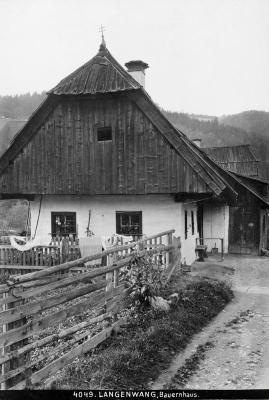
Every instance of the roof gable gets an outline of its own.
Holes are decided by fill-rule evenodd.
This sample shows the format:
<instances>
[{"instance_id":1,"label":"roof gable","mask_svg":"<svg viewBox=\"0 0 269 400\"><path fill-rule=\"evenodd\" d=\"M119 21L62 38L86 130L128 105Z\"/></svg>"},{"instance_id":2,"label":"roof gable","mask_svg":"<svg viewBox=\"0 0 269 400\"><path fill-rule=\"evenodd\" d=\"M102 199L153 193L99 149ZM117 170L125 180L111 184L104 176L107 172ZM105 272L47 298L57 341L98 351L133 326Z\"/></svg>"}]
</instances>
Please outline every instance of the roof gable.
<instances>
[{"instance_id":1,"label":"roof gable","mask_svg":"<svg viewBox=\"0 0 269 400\"><path fill-rule=\"evenodd\" d=\"M31 117L22 130L16 136L10 148L0 159L0 174L9 175L4 171L12 169L19 184L19 178L20 172L16 173L12 165L13 160L18 156L22 158L24 148L35 136L40 128L44 129L44 123L49 115L62 100L68 98L78 104L82 94L85 99L98 99L118 98L120 93L126 93L161 134L175 154L179 154L188 165L188 174L184 168L180 170L182 175L177 177L182 180L189 174L194 174L194 181L202 180L202 187L218 196L227 192L236 197L237 193L233 188L234 177L231 182L232 175L219 166L200 149L196 146L181 132L176 129L164 116L145 91L116 61L105 47L101 45L99 53L87 63L62 80L55 88L50 91L47 98L35 113ZM77 119L74 126L76 132L74 137L81 140L81 128L77 128ZM50 124L62 132L61 122ZM73 140L73 146L84 148ZM61 156L56 154L56 159L61 160ZM51 154L56 151L52 145ZM80 193L80 188L76 188L76 193ZM37 154L35 162L39 162ZM152 155L152 159L160 156ZM19 163L15 162L17 166L19 171ZM124 114L129 115L129 110ZM47 135L42 135L44 140ZM132 140L130 135L127 140ZM175 189L179 184L174 184ZM172 163L169 158L168 164ZM189 188L185 187L187 193ZM114 95L115 91L119 94ZM108 150L107 154L112 153ZM61 118L61 112L58 117ZM151 176L153 171L151 167Z\"/></svg>"}]
</instances>

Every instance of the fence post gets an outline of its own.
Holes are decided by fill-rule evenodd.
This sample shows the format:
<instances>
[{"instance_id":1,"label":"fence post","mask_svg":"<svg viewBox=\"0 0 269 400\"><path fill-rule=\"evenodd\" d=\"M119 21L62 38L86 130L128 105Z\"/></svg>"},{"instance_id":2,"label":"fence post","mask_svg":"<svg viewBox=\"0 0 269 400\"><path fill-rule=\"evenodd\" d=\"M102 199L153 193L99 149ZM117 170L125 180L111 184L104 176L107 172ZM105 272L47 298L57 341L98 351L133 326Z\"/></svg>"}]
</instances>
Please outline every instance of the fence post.
<instances>
[{"instance_id":1,"label":"fence post","mask_svg":"<svg viewBox=\"0 0 269 400\"><path fill-rule=\"evenodd\" d=\"M17 357L16 356L11 360L3 364L2 365L2 375L8 372L23 366L29 361L29 352ZM31 369L24 369L24 372L17 375L9 379L1 384L1 389L8 389L18 383L22 376L28 380L31 373ZM22 347L23 347L28 343L28 339L23 339L5 348L4 346L2 349L2 356L9 352L17 350ZM16 321L3 325L3 331L8 331L17 328L21 327L27 323L26 317L21 318ZM13 303L3 304L3 311L11 308L16 308L25 303L25 300L19 300ZM18 296L19 292L24 290L22 288L18 288L16 291L16 296ZM8 294L13 294L13 289L7 294L3 297L7 297Z\"/></svg>"},{"instance_id":2,"label":"fence post","mask_svg":"<svg viewBox=\"0 0 269 400\"><path fill-rule=\"evenodd\" d=\"M9 366L9 362L7 363L2 364L1 369L1 374L4 375L7 371L8 373ZM7 382L6 381L2 383L1 384L1 390L6 390L7 388ZM7 324L3 324L5 325L2 325L2 330L4 334L7 330ZM8 349L4 347L2 349L2 356L3 356L7 353ZM2 309L4 312L7 308L7 304L3 304ZM8 293L3 293L3 299L7 297L8 295Z\"/></svg>"},{"instance_id":3,"label":"fence post","mask_svg":"<svg viewBox=\"0 0 269 400\"><path fill-rule=\"evenodd\" d=\"M172 261L173 253L173 249L169 250L168 249L166 260L166 269L168 268ZM167 238L167 244L168 246L173 244L173 237L172 233L168 233Z\"/></svg>"},{"instance_id":4,"label":"fence post","mask_svg":"<svg viewBox=\"0 0 269 400\"><path fill-rule=\"evenodd\" d=\"M106 292L107 292L113 289L114 283L114 271L112 272L106 273ZM114 253L112 257L107 256L107 265L113 265L116 260L116 253Z\"/></svg>"},{"instance_id":5,"label":"fence post","mask_svg":"<svg viewBox=\"0 0 269 400\"><path fill-rule=\"evenodd\" d=\"M113 278L113 285L115 289L119 284L119 270L117 269L115 269L113 275L114 275Z\"/></svg>"}]
</instances>

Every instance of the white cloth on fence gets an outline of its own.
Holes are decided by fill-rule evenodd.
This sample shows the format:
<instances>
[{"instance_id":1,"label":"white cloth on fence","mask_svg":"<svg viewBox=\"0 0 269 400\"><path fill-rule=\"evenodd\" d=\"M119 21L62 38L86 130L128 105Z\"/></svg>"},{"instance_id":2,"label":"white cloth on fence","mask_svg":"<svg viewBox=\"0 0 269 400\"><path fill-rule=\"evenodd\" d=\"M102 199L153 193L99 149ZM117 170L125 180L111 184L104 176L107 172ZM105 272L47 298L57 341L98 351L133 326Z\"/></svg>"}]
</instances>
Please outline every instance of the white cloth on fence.
<instances>
[{"instance_id":1,"label":"white cloth on fence","mask_svg":"<svg viewBox=\"0 0 269 400\"><path fill-rule=\"evenodd\" d=\"M89 256L103 252L102 251L102 242L101 237L95 236L91 236L87 237L83 237L79 238L79 245L81 253L81 257L83 258L87 256ZM99 259L93 260L85 263L86 266L92 265L101 264L101 258Z\"/></svg>"},{"instance_id":2,"label":"white cloth on fence","mask_svg":"<svg viewBox=\"0 0 269 400\"><path fill-rule=\"evenodd\" d=\"M50 235L47 235L43 236L37 236L33 239L30 239L30 240L26 242L24 238L17 236L10 236L10 240L11 246L18 250L19 251L26 251L31 249L35 247L38 247L49 246L49 245L51 241L51 237ZM22 245L17 242L19 241L23 241L26 243Z\"/></svg>"},{"instance_id":3,"label":"white cloth on fence","mask_svg":"<svg viewBox=\"0 0 269 400\"><path fill-rule=\"evenodd\" d=\"M105 250L110 249L110 248L124 244L126 244L133 241L133 240L132 236L126 236L117 234L113 234L109 236L103 236L101 237L102 241L102 245L104 249Z\"/></svg>"}]
</instances>

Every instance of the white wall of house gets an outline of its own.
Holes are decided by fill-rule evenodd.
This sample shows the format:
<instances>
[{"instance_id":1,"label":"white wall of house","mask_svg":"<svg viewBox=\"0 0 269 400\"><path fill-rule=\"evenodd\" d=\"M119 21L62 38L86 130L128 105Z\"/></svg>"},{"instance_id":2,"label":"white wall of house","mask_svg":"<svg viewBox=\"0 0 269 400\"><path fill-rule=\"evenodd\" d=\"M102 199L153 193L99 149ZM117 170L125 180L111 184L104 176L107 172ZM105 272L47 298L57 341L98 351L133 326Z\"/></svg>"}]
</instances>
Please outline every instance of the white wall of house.
<instances>
[{"instance_id":1,"label":"white wall of house","mask_svg":"<svg viewBox=\"0 0 269 400\"><path fill-rule=\"evenodd\" d=\"M185 202L187 203L177 203L181 205L181 220L182 222L181 227L180 236L182 240L182 262L188 264L186 265L190 265L195 261L196 257L195 250L196 244L196 240L199 236L197 229L197 208L196 203L190 202L191 203ZM187 211L187 239L185 239L185 211ZM194 223L194 235L192 232L192 218L191 214L193 211Z\"/></svg>"},{"instance_id":2,"label":"white wall of house","mask_svg":"<svg viewBox=\"0 0 269 400\"><path fill-rule=\"evenodd\" d=\"M224 252L227 253L228 251L228 243L229 221L229 206L225 205L205 204L203 214L203 234L204 238L224 238ZM217 247L219 252L221 251L221 245L220 240L206 240L204 244L208 246L208 251L211 251L212 247Z\"/></svg>"},{"instance_id":3,"label":"white wall of house","mask_svg":"<svg viewBox=\"0 0 269 400\"><path fill-rule=\"evenodd\" d=\"M142 220L143 234L148 235L156 234L164 230L175 229L175 235L181 237L182 241L182 259L187 264L191 264L195 259L195 239L197 235L196 204L184 205L184 203L176 203L171 195L140 195L128 196L122 195L118 196L114 195L99 196L59 195L55 196L51 195L43 195L38 225L37 224L40 202L40 196L36 196L36 198L31 204L31 231L33 235L36 229L36 236L42 236L51 233L51 212L76 212L77 227L78 237L86 236L86 231L88 223L89 210L91 210L91 217L90 228L96 236L110 235L116 232L116 211L142 211ZM185 207L188 211L188 236L185 241ZM194 218L195 232L192 236L191 217L191 209L194 213Z\"/></svg>"}]
</instances>

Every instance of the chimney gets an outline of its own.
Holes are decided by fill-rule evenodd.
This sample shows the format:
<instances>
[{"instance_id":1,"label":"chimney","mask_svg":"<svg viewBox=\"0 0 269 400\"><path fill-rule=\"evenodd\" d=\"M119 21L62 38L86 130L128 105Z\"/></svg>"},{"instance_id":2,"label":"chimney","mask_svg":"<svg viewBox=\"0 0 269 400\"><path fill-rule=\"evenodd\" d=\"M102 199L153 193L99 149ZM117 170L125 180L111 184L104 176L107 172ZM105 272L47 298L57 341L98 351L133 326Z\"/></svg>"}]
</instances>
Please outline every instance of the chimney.
<instances>
[{"instance_id":1,"label":"chimney","mask_svg":"<svg viewBox=\"0 0 269 400\"><path fill-rule=\"evenodd\" d=\"M200 148L201 147L201 143L202 139L196 138L198 139L194 139L192 140L195 145Z\"/></svg>"},{"instance_id":2,"label":"chimney","mask_svg":"<svg viewBox=\"0 0 269 400\"><path fill-rule=\"evenodd\" d=\"M129 74L141 85L145 88L145 68L146 70L149 66L148 64L140 60L132 60L134 61L127 62L125 65Z\"/></svg>"}]
</instances>

